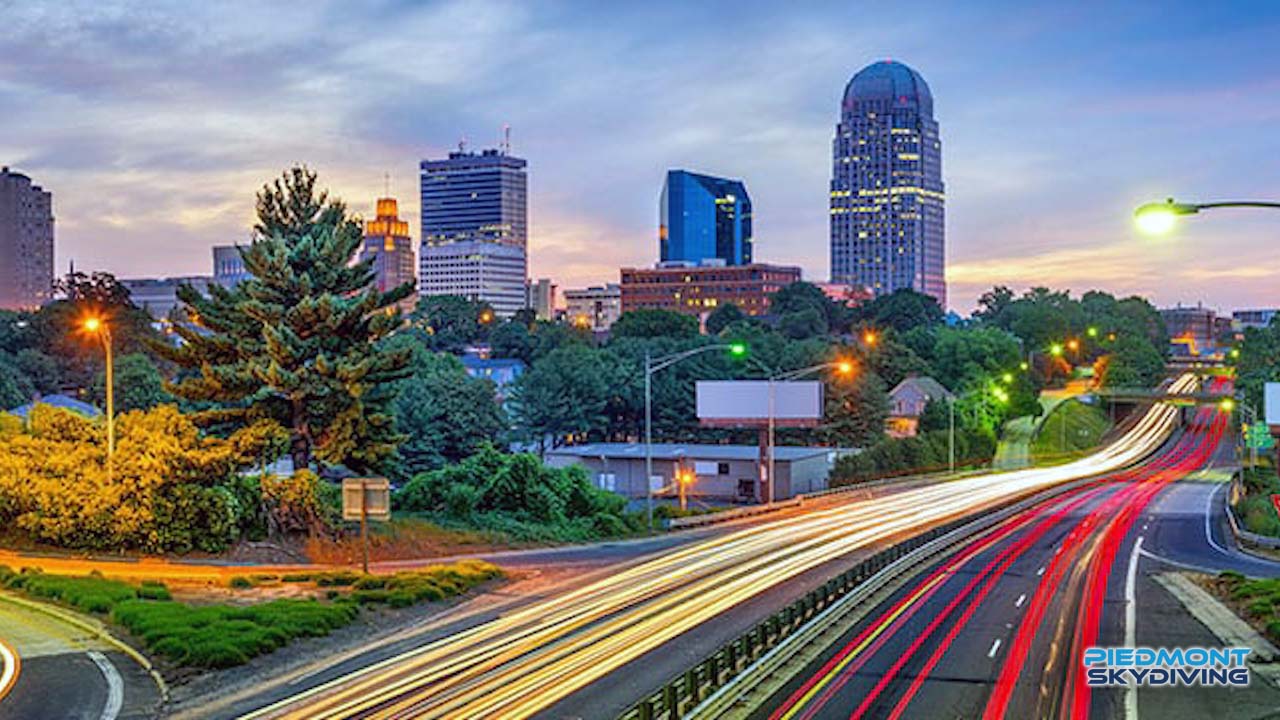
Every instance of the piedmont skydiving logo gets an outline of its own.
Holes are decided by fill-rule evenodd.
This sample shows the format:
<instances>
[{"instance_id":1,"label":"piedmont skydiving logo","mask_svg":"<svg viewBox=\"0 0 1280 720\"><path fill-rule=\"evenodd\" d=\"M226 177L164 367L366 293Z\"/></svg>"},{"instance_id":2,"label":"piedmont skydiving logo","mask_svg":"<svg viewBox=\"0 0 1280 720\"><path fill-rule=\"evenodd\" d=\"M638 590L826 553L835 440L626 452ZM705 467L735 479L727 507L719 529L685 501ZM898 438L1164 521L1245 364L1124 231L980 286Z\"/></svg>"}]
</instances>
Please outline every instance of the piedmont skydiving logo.
<instances>
[{"instance_id":1,"label":"piedmont skydiving logo","mask_svg":"<svg viewBox=\"0 0 1280 720\"><path fill-rule=\"evenodd\" d=\"M1087 673L1086 682L1091 687L1142 686L1156 687L1193 686L1245 687L1250 684L1250 672L1245 663L1252 652L1251 648L1210 648L1090 647L1084 652L1083 663Z\"/></svg>"}]
</instances>

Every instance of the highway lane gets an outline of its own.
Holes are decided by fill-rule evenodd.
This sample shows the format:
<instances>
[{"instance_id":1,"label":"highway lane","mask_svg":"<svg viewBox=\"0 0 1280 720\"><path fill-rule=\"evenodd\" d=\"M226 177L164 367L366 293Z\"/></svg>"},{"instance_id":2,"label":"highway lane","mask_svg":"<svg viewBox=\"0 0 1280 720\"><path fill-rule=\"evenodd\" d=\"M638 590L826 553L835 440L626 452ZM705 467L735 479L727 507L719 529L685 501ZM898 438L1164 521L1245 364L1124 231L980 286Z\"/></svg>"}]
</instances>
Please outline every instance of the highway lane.
<instances>
[{"instance_id":1,"label":"highway lane","mask_svg":"<svg viewBox=\"0 0 1280 720\"><path fill-rule=\"evenodd\" d=\"M0 599L0 641L19 658L14 666L19 669L8 693L0 692L0 720L123 720L155 717L160 698L158 689L149 675L132 660L93 634L46 614Z\"/></svg>"},{"instance_id":2,"label":"highway lane","mask_svg":"<svg viewBox=\"0 0 1280 720\"><path fill-rule=\"evenodd\" d=\"M524 717L537 713L695 627L776 586L838 558L883 541L992 506L1065 481L1125 467L1152 453L1169 435L1177 412L1160 404L1149 410L1127 435L1098 454L1060 467L973 477L904 492L873 501L849 502L762 524L675 549L602 580L519 609L494 620L389 659L343 679L307 690L284 702L268 705L252 717ZM1189 376L1178 379L1175 390L1190 389L1195 379Z\"/></svg>"},{"instance_id":3,"label":"highway lane","mask_svg":"<svg viewBox=\"0 0 1280 720\"><path fill-rule=\"evenodd\" d=\"M1117 693L1091 693L1083 685L1073 658L1102 635L1116 644L1124 642L1124 568L1122 545L1149 502L1172 482L1210 461L1226 426L1226 416L1211 409L1200 410L1190 432L1162 454L1135 470L1114 474L1046 502L972 540L961 551L927 570L880 606L762 708L759 717L784 718L841 717L1011 717L1108 717L1116 714Z\"/></svg>"}]
</instances>

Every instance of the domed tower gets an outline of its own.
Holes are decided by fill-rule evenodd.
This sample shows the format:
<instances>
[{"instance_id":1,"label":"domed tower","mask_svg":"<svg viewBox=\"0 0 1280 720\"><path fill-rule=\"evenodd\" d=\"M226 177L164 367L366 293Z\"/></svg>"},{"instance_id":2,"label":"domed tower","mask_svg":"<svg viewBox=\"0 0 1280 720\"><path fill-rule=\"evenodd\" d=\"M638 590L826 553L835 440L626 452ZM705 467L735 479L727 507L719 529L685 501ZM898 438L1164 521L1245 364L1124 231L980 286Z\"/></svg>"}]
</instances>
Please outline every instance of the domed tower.
<instances>
[{"instance_id":1,"label":"domed tower","mask_svg":"<svg viewBox=\"0 0 1280 720\"><path fill-rule=\"evenodd\" d=\"M877 296L905 287L933 296L946 308L944 261L944 189L941 173L941 144L930 89L919 73L902 63L887 60L867 66L854 75L846 87L833 145L833 169L830 193L831 277L833 283L867 286Z\"/></svg>"}]
</instances>

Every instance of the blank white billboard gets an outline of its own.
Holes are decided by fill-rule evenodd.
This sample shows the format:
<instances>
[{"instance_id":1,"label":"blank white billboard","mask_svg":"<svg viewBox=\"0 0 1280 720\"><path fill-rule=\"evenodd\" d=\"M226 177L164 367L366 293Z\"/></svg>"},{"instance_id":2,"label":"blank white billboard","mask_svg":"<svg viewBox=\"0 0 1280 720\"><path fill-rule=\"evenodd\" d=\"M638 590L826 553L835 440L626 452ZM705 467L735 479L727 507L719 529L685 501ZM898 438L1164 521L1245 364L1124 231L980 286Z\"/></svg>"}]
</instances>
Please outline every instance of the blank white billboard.
<instances>
[{"instance_id":1,"label":"blank white billboard","mask_svg":"<svg viewBox=\"0 0 1280 720\"><path fill-rule=\"evenodd\" d=\"M1273 382L1265 383L1264 398L1264 412L1266 424L1272 426L1280 426L1280 383Z\"/></svg>"},{"instance_id":2,"label":"blank white billboard","mask_svg":"<svg viewBox=\"0 0 1280 720\"><path fill-rule=\"evenodd\" d=\"M737 424L755 426L766 424L770 415L770 383L766 381L697 381L696 386L696 402L698 419L705 424L722 426ZM816 381L773 382L772 414L777 425L811 425L821 419L823 407L823 383Z\"/></svg>"}]
</instances>

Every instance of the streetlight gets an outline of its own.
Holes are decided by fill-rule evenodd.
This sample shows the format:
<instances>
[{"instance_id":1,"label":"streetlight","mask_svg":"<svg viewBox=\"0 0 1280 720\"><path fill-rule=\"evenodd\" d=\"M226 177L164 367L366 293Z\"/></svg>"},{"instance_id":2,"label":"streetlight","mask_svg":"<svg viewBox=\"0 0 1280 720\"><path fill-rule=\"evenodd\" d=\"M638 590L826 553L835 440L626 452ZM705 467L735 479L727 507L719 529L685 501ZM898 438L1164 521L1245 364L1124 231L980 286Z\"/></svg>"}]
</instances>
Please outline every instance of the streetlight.
<instances>
[{"instance_id":1,"label":"streetlight","mask_svg":"<svg viewBox=\"0 0 1280 720\"><path fill-rule=\"evenodd\" d=\"M647 347L645 353L645 461L646 475L644 479L646 487L648 529L653 530L652 443L652 377L654 373L695 355L715 350L726 350L733 356L744 356L748 348L743 342L708 345L663 356L655 359Z\"/></svg>"},{"instance_id":2,"label":"streetlight","mask_svg":"<svg viewBox=\"0 0 1280 720\"><path fill-rule=\"evenodd\" d=\"M877 343L879 338L877 333L871 330L865 330L862 336L863 343L868 347L874 347Z\"/></svg>"},{"instance_id":3,"label":"streetlight","mask_svg":"<svg viewBox=\"0 0 1280 720\"><path fill-rule=\"evenodd\" d=\"M1252 201L1225 201L1205 203L1177 203L1170 197L1164 202L1147 203L1137 208L1134 214L1135 223L1142 232L1152 235L1168 234L1176 225L1177 219L1181 216L1198 214L1201 210L1225 207L1243 207L1280 209L1280 202Z\"/></svg>"},{"instance_id":4,"label":"streetlight","mask_svg":"<svg viewBox=\"0 0 1280 720\"><path fill-rule=\"evenodd\" d=\"M851 375L855 368L854 364L847 359L821 363L797 370L777 374L768 378L768 429L767 450L768 454L767 473L767 504L773 504L775 496L775 425L776 382L781 381L790 381L829 368L833 368L842 375Z\"/></svg>"},{"instance_id":5,"label":"streetlight","mask_svg":"<svg viewBox=\"0 0 1280 720\"><path fill-rule=\"evenodd\" d=\"M114 425L113 361L111 332L108 323L96 316L90 316L83 319L82 326L85 331L100 338L105 349L106 409L108 475L110 479L115 444Z\"/></svg>"},{"instance_id":6,"label":"streetlight","mask_svg":"<svg viewBox=\"0 0 1280 720\"><path fill-rule=\"evenodd\" d=\"M1064 349L1062 343L1053 343L1050 347L1050 353L1055 356L1059 357L1062 356Z\"/></svg>"}]
</instances>

